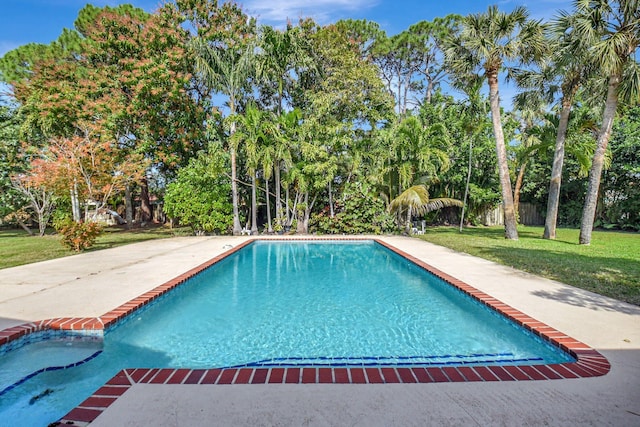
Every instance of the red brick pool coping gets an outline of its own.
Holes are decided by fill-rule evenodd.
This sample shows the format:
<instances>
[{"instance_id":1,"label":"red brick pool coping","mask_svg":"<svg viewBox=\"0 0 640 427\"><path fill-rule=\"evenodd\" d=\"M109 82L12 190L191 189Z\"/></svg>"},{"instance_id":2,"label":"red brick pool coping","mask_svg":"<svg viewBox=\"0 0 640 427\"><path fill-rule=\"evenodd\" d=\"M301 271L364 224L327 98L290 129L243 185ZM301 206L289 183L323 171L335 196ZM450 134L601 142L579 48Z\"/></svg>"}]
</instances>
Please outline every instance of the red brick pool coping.
<instances>
[{"instance_id":1,"label":"red brick pool coping","mask_svg":"<svg viewBox=\"0 0 640 427\"><path fill-rule=\"evenodd\" d=\"M134 384L301 384L359 384L520 381L598 377L607 374L611 367L607 359L597 351L585 344L511 307L475 288L378 239L364 238L340 238L339 240L371 240L404 257L475 299L519 324L550 343L572 355L577 362L545 365L522 365L435 367L299 367L200 369L124 369L59 421L63 425L86 425L96 418ZM275 240L267 238L260 238L246 241L97 318L58 318L23 324L0 331L0 346L31 333L47 330L104 330L183 283L191 277L257 240ZM281 238L277 240L338 240L334 238Z\"/></svg>"}]
</instances>

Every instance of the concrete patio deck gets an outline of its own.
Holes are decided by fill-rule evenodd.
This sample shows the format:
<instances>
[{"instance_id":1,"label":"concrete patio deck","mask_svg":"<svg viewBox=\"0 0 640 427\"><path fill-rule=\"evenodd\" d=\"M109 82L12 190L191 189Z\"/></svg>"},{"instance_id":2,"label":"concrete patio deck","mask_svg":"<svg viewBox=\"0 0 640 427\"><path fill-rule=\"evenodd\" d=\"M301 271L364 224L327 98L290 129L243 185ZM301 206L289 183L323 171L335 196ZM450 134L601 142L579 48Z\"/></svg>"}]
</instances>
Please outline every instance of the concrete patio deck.
<instances>
[{"instance_id":1,"label":"concrete patio deck","mask_svg":"<svg viewBox=\"0 0 640 427\"><path fill-rule=\"evenodd\" d=\"M375 236L399 249L600 351L611 362L612 370L603 377L541 381L422 384L344 385L335 384L219 385L165 385L135 384L93 422L91 426L296 425L557 425L640 426L640 307L627 304L411 238ZM94 317L99 316L224 252L229 245L236 246L250 237L194 237L152 241L19 267L0 270L0 330L27 322L58 317Z\"/></svg>"}]
</instances>

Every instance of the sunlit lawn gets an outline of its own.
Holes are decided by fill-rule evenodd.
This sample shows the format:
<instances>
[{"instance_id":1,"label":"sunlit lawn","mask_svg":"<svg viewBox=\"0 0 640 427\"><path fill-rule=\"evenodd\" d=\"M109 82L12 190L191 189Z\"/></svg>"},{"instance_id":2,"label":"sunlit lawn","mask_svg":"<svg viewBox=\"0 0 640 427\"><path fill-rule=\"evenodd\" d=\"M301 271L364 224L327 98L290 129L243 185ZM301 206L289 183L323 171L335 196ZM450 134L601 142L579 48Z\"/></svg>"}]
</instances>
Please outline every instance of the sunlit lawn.
<instances>
[{"instance_id":1,"label":"sunlit lawn","mask_svg":"<svg viewBox=\"0 0 640 427\"><path fill-rule=\"evenodd\" d=\"M62 245L59 236L54 234L53 230L49 230L44 237L29 236L22 230L0 230L0 269L72 255L75 253ZM87 251L92 251L114 247L147 240L172 237L177 234L187 234L186 229L171 229L164 227L154 227L142 229L126 230L114 227L107 229L97 240L96 244Z\"/></svg>"},{"instance_id":2,"label":"sunlit lawn","mask_svg":"<svg viewBox=\"0 0 640 427\"><path fill-rule=\"evenodd\" d=\"M542 239L543 227L520 227L518 242L504 239L504 227L488 227L466 228L460 234L458 228L448 227L429 228L420 238L446 247L490 260L600 294L635 304L640 306L640 234L603 231L593 231L591 246L578 245L579 229L558 229L556 241Z\"/></svg>"}]
</instances>

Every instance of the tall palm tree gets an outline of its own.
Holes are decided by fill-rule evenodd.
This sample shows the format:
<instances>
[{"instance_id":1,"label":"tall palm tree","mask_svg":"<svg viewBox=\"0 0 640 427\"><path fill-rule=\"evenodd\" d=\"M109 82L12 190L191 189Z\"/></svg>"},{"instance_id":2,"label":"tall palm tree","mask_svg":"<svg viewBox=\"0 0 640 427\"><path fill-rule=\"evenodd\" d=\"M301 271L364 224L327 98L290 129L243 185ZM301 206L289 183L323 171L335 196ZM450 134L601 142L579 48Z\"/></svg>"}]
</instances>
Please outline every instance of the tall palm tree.
<instances>
[{"instance_id":1,"label":"tall palm tree","mask_svg":"<svg viewBox=\"0 0 640 427\"><path fill-rule=\"evenodd\" d=\"M397 214L399 219L405 211L406 213L405 231L409 235L411 228L411 220L414 215L423 215L429 212L446 207L456 206L463 207L462 201L450 198L440 198L430 199L428 190L425 185L415 185L405 190L389 204L389 211Z\"/></svg>"},{"instance_id":2,"label":"tall palm tree","mask_svg":"<svg viewBox=\"0 0 640 427\"><path fill-rule=\"evenodd\" d=\"M276 152L277 146L277 136L278 128L276 118L272 111L262 111L261 131L263 137L262 142L258 148L258 155L262 168L262 172L265 183L265 197L267 220L267 233L273 233L273 225L271 211L270 196L270 183L275 165Z\"/></svg>"},{"instance_id":3,"label":"tall palm tree","mask_svg":"<svg viewBox=\"0 0 640 427\"><path fill-rule=\"evenodd\" d=\"M251 101L245 108L244 114L228 117L238 125L236 131L231 137L232 143L234 147L239 148L241 143L246 154L248 170L251 180L251 233L254 234L258 232L257 221L257 185L256 176L259 165L261 163L262 147L267 139L268 126L272 123L268 120L264 120L265 116L261 110Z\"/></svg>"},{"instance_id":4,"label":"tall palm tree","mask_svg":"<svg viewBox=\"0 0 640 427\"><path fill-rule=\"evenodd\" d=\"M557 75L562 76L560 86L561 93L559 122L557 130L553 161L550 182L544 233L542 238L555 240L560 196L561 181L564 158L565 145L570 115L575 97L579 90L592 76L594 72L593 64L586 56L580 40L576 40L575 34L567 31L572 25L570 15L562 12L554 23L555 41L553 45L553 68Z\"/></svg>"},{"instance_id":5,"label":"tall palm tree","mask_svg":"<svg viewBox=\"0 0 640 427\"><path fill-rule=\"evenodd\" d=\"M305 62L305 55L304 42L301 37L299 29L290 27L283 31L277 30L269 26L262 26L260 45L261 53L257 59L257 69L260 79L268 84L276 83L276 114L279 118L284 112L285 91L296 67ZM281 185L280 177L283 158L274 157L274 168L276 215L279 215L282 210Z\"/></svg>"},{"instance_id":6,"label":"tall palm tree","mask_svg":"<svg viewBox=\"0 0 640 427\"><path fill-rule=\"evenodd\" d=\"M621 97L637 102L640 91L640 66L635 59L636 52L640 46L640 0L575 0L574 4L575 10L572 31L576 32L576 37L582 41L597 64L601 73L607 76L607 91L600 129L598 133L596 150L593 157L588 183L588 187L582 217L579 244L590 244L596 209L600 181L618 102Z\"/></svg>"},{"instance_id":7,"label":"tall palm tree","mask_svg":"<svg viewBox=\"0 0 640 427\"><path fill-rule=\"evenodd\" d=\"M457 78L466 78L471 74L482 74L488 81L492 122L496 141L496 149L504 210L505 237L509 239L518 239L516 219L505 143L500 113L499 84L499 74L506 62L515 61L527 63L542 56L545 51L544 34L544 26L538 21L529 20L526 8L517 6L511 13L500 12L496 6L491 6L486 13L465 16L462 20L459 34L448 41L445 52L447 63Z\"/></svg>"},{"instance_id":8,"label":"tall palm tree","mask_svg":"<svg viewBox=\"0 0 640 427\"><path fill-rule=\"evenodd\" d=\"M280 113L277 119L277 128L274 140L274 185L276 192L276 219L281 226L290 225L288 191L288 187L285 187L285 206L283 210L282 206L281 189L282 186L281 169L285 172L294 164L292 148L299 146L301 112L297 109Z\"/></svg>"},{"instance_id":9,"label":"tall palm tree","mask_svg":"<svg viewBox=\"0 0 640 427\"><path fill-rule=\"evenodd\" d=\"M250 80L254 73L254 66L255 50L253 44L237 45L233 47L212 45L201 39L195 39L192 45L195 53L197 72L209 87L223 94L228 98L227 102L230 118L235 116L239 105L249 88ZM233 213L233 235L239 235L242 230L239 218L237 176L237 149L232 142L229 147L231 166L231 178ZM236 132L236 123L232 118L229 125L230 137Z\"/></svg>"},{"instance_id":10,"label":"tall palm tree","mask_svg":"<svg viewBox=\"0 0 640 427\"><path fill-rule=\"evenodd\" d=\"M550 181L544 232L543 239L555 239L559 204L561 182L569 121L575 98L580 88L585 85L594 73L594 68L592 62L588 60L583 44L576 36L575 32L570 31L574 24L574 16L562 11L553 21L550 30L548 41L550 48L549 58L538 69L514 73L515 79L519 86L527 89L516 96L516 104L536 104L541 102L552 103L558 101L558 124L556 128L554 153Z\"/></svg>"}]
</instances>

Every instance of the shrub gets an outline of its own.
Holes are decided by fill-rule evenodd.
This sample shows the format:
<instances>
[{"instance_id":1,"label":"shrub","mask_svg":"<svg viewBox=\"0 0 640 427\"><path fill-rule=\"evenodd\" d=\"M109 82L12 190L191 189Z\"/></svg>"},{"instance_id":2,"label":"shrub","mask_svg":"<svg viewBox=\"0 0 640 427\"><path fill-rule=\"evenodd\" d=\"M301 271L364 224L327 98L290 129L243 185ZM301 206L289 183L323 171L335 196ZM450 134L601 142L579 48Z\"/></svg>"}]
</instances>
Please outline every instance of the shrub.
<instances>
[{"instance_id":1,"label":"shrub","mask_svg":"<svg viewBox=\"0 0 640 427\"><path fill-rule=\"evenodd\" d=\"M102 231L102 227L98 223L92 222L76 222L67 219L67 220L57 222L57 230L62 236L62 244L67 247L77 252L80 252L92 246Z\"/></svg>"},{"instance_id":2,"label":"shrub","mask_svg":"<svg viewBox=\"0 0 640 427\"><path fill-rule=\"evenodd\" d=\"M328 206L320 212L312 216L310 223L311 231L323 234L376 234L389 233L395 231L395 224L394 217L388 213L384 201L377 197L361 184L357 183L346 186L341 198L335 202L335 216L331 219Z\"/></svg>"},{"instance_id":3,"label":"shrub","mask_svg":"<svg viewBox=\"0 0 640 427\"><path fill-rule=\"evenodd\" d=\"M223 172L224 163L222 159L211 154L202 154L190 162L188 166L181 169L175 181L168 185L164 200L164 212L171 217L179 219L180 223L191 227L195 234L212 233L228 233L232 226L232 205L229 201L230 184Z\"/></svg>"}]
</instances>

